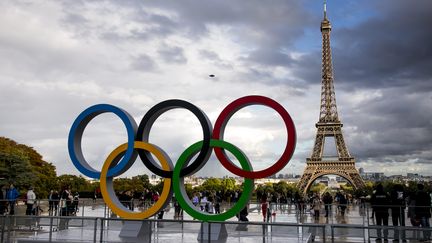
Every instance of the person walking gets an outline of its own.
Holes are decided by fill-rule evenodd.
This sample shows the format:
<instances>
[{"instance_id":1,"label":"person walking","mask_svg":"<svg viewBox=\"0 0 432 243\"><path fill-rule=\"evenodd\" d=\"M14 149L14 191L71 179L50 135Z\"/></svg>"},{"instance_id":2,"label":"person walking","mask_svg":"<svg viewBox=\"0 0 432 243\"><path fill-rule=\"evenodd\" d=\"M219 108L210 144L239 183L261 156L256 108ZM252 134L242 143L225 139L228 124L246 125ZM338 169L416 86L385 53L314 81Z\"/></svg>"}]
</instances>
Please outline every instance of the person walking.
<instances>
[{"instance_id":1,"label":"person walking","mask_svg":"<svg viewBox=\"0 0 432 243\"><path fill-rule=\"evenodd\" d=\"M321 202L318 196L318 195L314 197L312 204L313 209L314 213L314 218L315 220L319 220L320 214Z\"/></svg>"},{"instance_id":2,"label":"person walking","mask_svg":"<svg viewBox=\"0 0 432 243\"><path fill-rule=\"evenodd\" d=\"M390 202L390 199L388 195L384 190L382 184L378 184L376 188L376 192L372 195L371 200L372 207L375 213L375 215L376 225L379 226L383 225L385 227L389 226L388 225L388 219L389 215L388 211ZM381 228L377 228L377 237L376 241L381 243L382 231L381 233ZM384 242L388 242L388 229L384 227L383 233L384 231Z\"/></svg>"},{"instance_id":3,"label":"person walking","mask_svg":"<svg viewBox=\"0 0 432 243\"><path fill-rule=\"evenodd\" d=\"M429 218L431 217L431 198L429 194L424 190L424 185L422 184L418 184L417 187L418 191L416 195L415 210L415 212L416 218L420 219L420 226L427 229L423 231L423 241L428 241L430 238L430 234L431 234L428 228L430 228Z\"/></svg>"},{"instance_id":4,"label":"person walking","mask_svg":"<svg viewBox=\"0 0 432 243\"><path fill-rule=\"evenodd\" d=\"M263 196L261 203L261 209L263 218L263 222L266 222L267 220L267 215L268 211L267 213L269 207L267 206L269 206L267 201L265 196L264 198Z\"/></svg>"},{"instance_id":5,"label":"person walking","mask_svg":"<svg viewBox=\"0 0 432 243\"><path fill-rule=\"evenodd\" d=\"M33 205L34 204L36 199L36 195L33 190L33 187L29 187L29 190L27 191L26 198L26 207L27 205L26 211L26 215L32 215Z\"/></svg>"},{"instance_id":6,"label":"person walking","mask_svg":"<svg viewBox=\"0 0 432 243\"><path fill-rule=\"evenodd\" d=\"M17 197L18 199L19 193L12 183L11 183L9 188L6 193L6 198L8 202L9 206L9 213L10 215L14 215L15 213L15 209L16 201Z\"/></svg>"},{"instance_id":7,"label":"person walking","mask_svg":"<svg viewBox=\"0 0 432 243\"><path fill-rule=\"evenodd\" d=\"M406 197L403 186L400 184L396 184L393 188L390 195L391 202L392 224L394 226L401 226L405 227L405 213L406 201L405 203ZM397 227L395 227L394 232L394 241L398 241L399 239L399 231ZM406 241L405 230L402 230L401 235L401 237L400 237L402 241Z\"/></svg>"}]
</instances>

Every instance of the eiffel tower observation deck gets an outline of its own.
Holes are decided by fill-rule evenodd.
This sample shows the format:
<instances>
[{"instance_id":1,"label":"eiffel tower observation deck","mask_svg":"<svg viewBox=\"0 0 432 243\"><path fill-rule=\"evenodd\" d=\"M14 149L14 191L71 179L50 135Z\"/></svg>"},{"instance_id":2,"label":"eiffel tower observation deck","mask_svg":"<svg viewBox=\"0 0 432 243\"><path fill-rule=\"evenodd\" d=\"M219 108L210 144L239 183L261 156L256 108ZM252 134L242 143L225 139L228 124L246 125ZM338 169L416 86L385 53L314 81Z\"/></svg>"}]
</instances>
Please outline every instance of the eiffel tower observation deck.
<instances>
[{"instance_id":1,"label":"eiffel tower observation deck","mask_svg":"<svg viewBox=\"0 0 432 243\"><path fill-rule=\"evenodd\" d=\"M342 131L342 124L339 118L337 109L334 84L333 70L330 40L331 24L327 16L326 3L324 1L324 16L320 27L322 35L322 68L321 91L321 96L319 120L316 124L317 131L314 145L311 156L306 159L307 165L298 186L301 192L306 194L313 182L320 177L324 175L337 175L344 178L356 188L364 187L364 183L360 176L358 171L355 167L355 159L351 155L345 143ZM329 160L323 158L325 139L329 137L333 137L336 145L337 157Z\"/></svg>"}]
</instances>

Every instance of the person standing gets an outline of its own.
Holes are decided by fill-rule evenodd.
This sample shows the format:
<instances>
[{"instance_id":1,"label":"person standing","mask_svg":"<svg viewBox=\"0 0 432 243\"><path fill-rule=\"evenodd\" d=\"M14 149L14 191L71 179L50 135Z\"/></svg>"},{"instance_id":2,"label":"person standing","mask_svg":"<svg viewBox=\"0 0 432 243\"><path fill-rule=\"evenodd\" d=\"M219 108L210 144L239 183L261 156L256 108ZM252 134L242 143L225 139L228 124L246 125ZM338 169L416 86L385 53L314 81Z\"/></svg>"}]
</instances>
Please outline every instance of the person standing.
<instances>
[{"instance_id":1,"label":"person standing","mask_svg":"<svg viewBox=\"0 0 432 243\"><path fill-rule=\"evenodd\" d=\"M173 198L174 204L173 202L174 208L174 219L177 220L182 219L183 217L183 211L178 201L174 196Z\"/></svg>"},{"instance_id":2,"label":"person standing","mask_svg":"<svg viewBox=\"0 0 432 243\"><path fill-rule=\"evenodd\" d=\"M323 198L323 202L325 207L325 213L326 211L325 217L328 217L329 213L329 212L331 209L333 201L333 199L329 192L326 192Z\"/></svg>"},{"instance_id":3,"label":"person standing","mask_svg":"<svg viewBox=\"0 0 432 243\"><path fill-rule=\"evenodd\" d=\"M388 211L390 202L390 199L388 195L384 190L382 184L378 184L376 188L376 192L372 195L371 200L372 207L375 213L376 225L379 226L383 225L383 226L387 227L388 225L388 219L389 215ZM381 228L377 228L377 242L380 242L381 240L382 235ZM386 228L382 231L384 231L384 241L387 241L388 237L388 229Z\"/></svg>"},{"instance_id":4,"label":"person standing","mask_svg":"<svg viewBox=\"0 0 432 243\"><path fill-rule=\"evenodd\" d=\"M4 215L5 211L6 211L6 192L4 190L3 186L0 186L0 216Z\"/></svg>"},{"instance_id":5,"label":"person standing","mask_svg":"<svg viewBox=\"0 0 432 243\"><path fill-rule=\"evenodd\" d=\"M415 212L416 218L420 219L420 224L422 228L429 228L430 226L429 219L431 216L431 198L429 194L425 191L424 190L424 185L422 184L418 184L417 187L418 191L416 195L415 210ZM430 231L427 229L423 231L423 240L427 242L430 238Z\"/></svg>"},{"instance_id":6,"label":"person standing","mask_svg":"<svg viewBox=\"0 0 432 243\"><path fill-rule=\"evenodd\" d=\"M61 216L69 216L71 213L71 207L73 198L71 194L69 186L66 186L62 192L61 193L61 200L65 202L64 205L62 203L61 208Z\"/></svg>"},{"instance_id":7,"label":"person standing","mask_svg":"<svg viewBox=\"0 0 432 243\"><path fill-rule=\"evenodd\" d=\"M52 215L53 215L54 204L53 197L54 192L55 191L51 190L48 197L49 209L48 209L50 217Z\"/></svg>"},{"instance_id":8,"label":"person standing","mask_svg":"<svg viewBox=\"0 0 432 243\"><path fill-rule=\"evenodd\" d=\"M197 194L198 193L195 193L192 199L192 202L195 207L198 207L199 203L199 198Z\"/></svg>"},{"instance_id":9,"label":"person standing","mask_svg":"<svg viewBox=\"0 0 432 243\"><path fill-rule=\"evenodd\" d=\"M343 217L345 215L345 211L347 207L348 201L345 195L341 193L340 193L338 201L339 203L340 212Z\"/></svg>"},{"instance_id":10,"label":"person standing","mask_svg":"<svg viewBox=\"0 0 432 243\"><path fill-rule=\"evenodd\" d=\"M392 225L395 226L401 226L405 227L405 210L406 204L405 202L406 198L403 186L399 184L395 184L393 188L390 195L392 208L391 206L392 218ZM397 240L399 239L399 231L397 227L396 227L394 231L394 239ZM402 230L401 240L405 240L405 230Z\"/></svg>"},{"instance_id":11,"label":"person standing","mask_svg":"<svg viewBox=\"0 0 432 243\"><path fill-rule=\"evenodd\" d=\"M55 190L52 196L53 204L53 210L55 211L51 212L51 215L57 216L58 211L58 207L60 200L60 196L57 190Z\"/></svg>"},{"instance_id":12,"label":"person standing","mask_svg":"<svg viewBox=\"0 0 432 243\"><path fill-rule=\"evenodd\" d=\"M316 195L313 200L312 202L312 206L314 211L314 218L315 220L319 220L320 214L321 202L318 196L319 195Z\"/></svg>"},{"instance_id":13,"label":"person standing","mask_svg":"<svg viewBox=\"0 0 432 243\"><path fill-rule=\"evenodd\" d=\"M12 183L11 183L9 188L6 193L6 198L8 202L9 206L9 213L10 215L14 215L15 213L15 209L16 201L17 197L18 199L19 193Z\"/></svg>"},{"instance_id":14,"label":"person standing","mask_svg":"<svg viewBox=\"0 0 432 243\"><path fill-rule=\"evenodd\" d=\"M26 209L26 215L32 215L33 204L34 204L36 199L36 195L33 190L33 187L29 187L29 190L27 191L26 198L27 198L26 203L27 208Z\"/></svg>"}]
</instances>

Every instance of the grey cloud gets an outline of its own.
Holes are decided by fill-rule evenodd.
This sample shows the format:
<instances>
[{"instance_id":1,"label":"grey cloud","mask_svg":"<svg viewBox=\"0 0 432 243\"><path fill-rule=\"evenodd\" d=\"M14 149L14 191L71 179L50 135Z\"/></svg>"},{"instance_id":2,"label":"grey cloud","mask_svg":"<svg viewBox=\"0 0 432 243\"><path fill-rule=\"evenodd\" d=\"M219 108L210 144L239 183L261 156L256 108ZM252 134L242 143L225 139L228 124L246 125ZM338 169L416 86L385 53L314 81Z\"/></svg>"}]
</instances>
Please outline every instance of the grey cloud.
<instances>
[{"instance_id":1,"label":"grey cloud","mask_svg":"<svg viewBox=\"0 0 432 243\"><path fill-rule=\"evenodd\" d=\"M377 161L393 161L406 162L413 159L417 159L432 163L432 156L427 152L432 150L432 124L431 120L432 108L430 104L431 93L427 96L407 94L404 88L395 88L383 91L383 97L378 99L362 103L356 107L352 107L352 112L346 112L343 116L346 125L358 127L357 129L346 136L354 154L363 160L370 159Z\"/></svg>"},{"instance_id":2,"label":"grey cloud","mask_svg":"<svg viewBox=\"0 0 432 243\"><path fill-rule=\"evenodd\" d=\"M381 14L356 26L342 29L335 29L334 34L337 39L337 46L334 50L336 59L338 79L342 82L346 82L357 87L369 87L404 86L412 86L413 82L426 84L420 86L432 91L431 79L432 75L432 45L428 44L432 37L429 24L432 20L432 1L423 0L414 2L400 1L384 1L376 4Z\"/></svg>"},{"instance_id":3,"label":"grey cloud","mask_svg":"<svg viewBox=\"0 0 432 243\"><path fill-rule=\"evenodd\" d=\"M157 69L157 65L153 59L149 56L145 54L141 54L138 56L133 58L130 65L131 68L137 71L143 71L141 72L150 71L154 71Z\"/></svg>"},{"instance_id":4,"label":"grey cloud","mask_svg":"<svg viewBox=\"0 0 432 243\"><path fill-rule=\"evenodd\" d=\"M208 59L214 61L221 61L221 59L218 54L212 51L206 50L200 50L199 53L202 58Z\"/></svg>"},{"instance_id":5,"label":"grey cloud","mask_svg":"<svg viewBox=\"0 0 432 243\"><path fill-rule=\"evenodd\" d=\"M209 50L199 50L198 55L203 59L209 61L219 68L226 70L232 70L233 68L233 67L230 63L223 60L221 58L216 52Z\"/></svg>"},{"instance_id":6,"label":"grey cloud","mask_svg":"<svg viewBox=\"0 0 432 243\"><path fill-rule=\"evenodd\" d=\"M163 60L168 63L184 64L187 62L187 58L185 57L182 47L174 46L171 47L164 45L158 49L158 53L159 55L162 59Z\"/></svg>"},{"instance_id":7,"label":"grey cloud","mask_svg":"<svg viewBox=\"0 0 432 243\"><path fill-rule=\"evenodd\" d=\"M67 28L72 30L75 34L81 38L88 38L94 36L110 41L127 41L131 40L146 41L161 37L165 37L175 32L178 28L177 23L168 17L160 14L154 13L146 8L138 7L134 4L123 4L128 1L122 1L121 9L130 11L127 15L122 15L120 22L110 21L107 17L103 18L105 22L93 23L85 16L88 15L95 17L103 17L108 14L115 13L119 9L115 2L101 4L97 1L94 2L75 2L75 4L64 4L63 8L65 15L62 20L63 25ZM135 27L125 31L125 25L135 25ZM91 7L92 4L97 5L98 8Z\"/></svg>"}]
</instances>

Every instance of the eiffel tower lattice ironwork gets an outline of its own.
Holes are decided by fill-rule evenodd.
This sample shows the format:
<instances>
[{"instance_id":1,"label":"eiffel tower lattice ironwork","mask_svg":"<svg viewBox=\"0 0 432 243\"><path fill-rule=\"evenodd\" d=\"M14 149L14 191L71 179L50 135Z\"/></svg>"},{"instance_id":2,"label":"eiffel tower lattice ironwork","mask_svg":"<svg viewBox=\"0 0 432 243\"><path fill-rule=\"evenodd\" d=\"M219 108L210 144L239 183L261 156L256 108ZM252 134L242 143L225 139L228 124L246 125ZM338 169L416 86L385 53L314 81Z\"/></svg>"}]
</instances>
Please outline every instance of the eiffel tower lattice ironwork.
<instances>
[{"instance_id":1,"label":"eiffel tower lattice ironwork","mask_svg":"<svg viewBox=\"0 0 432 243\"><path fill-rule=\"evenodd\" d=\"M349 181L355 188L360 188L364 186L364 182L355 166L355 159L351 156L345 143L342 132L342 124L339 119L337 110L333 80L333 73L330 42L330 37L331 25L326 14L326 4L324 1L324 18L321 23L321 28L323 45L322 54L322 78L321 97L320 114L318 123L316 123L317 131L314 146L311 157L306 159L307 165L301 178L298 187L303 194L306 194L313 182L321 176L326 175L334 174L342 177ZM338 158L327 160L323 160L324 145L326 137L334 137Z\"/></svg>"}]
</instances>

